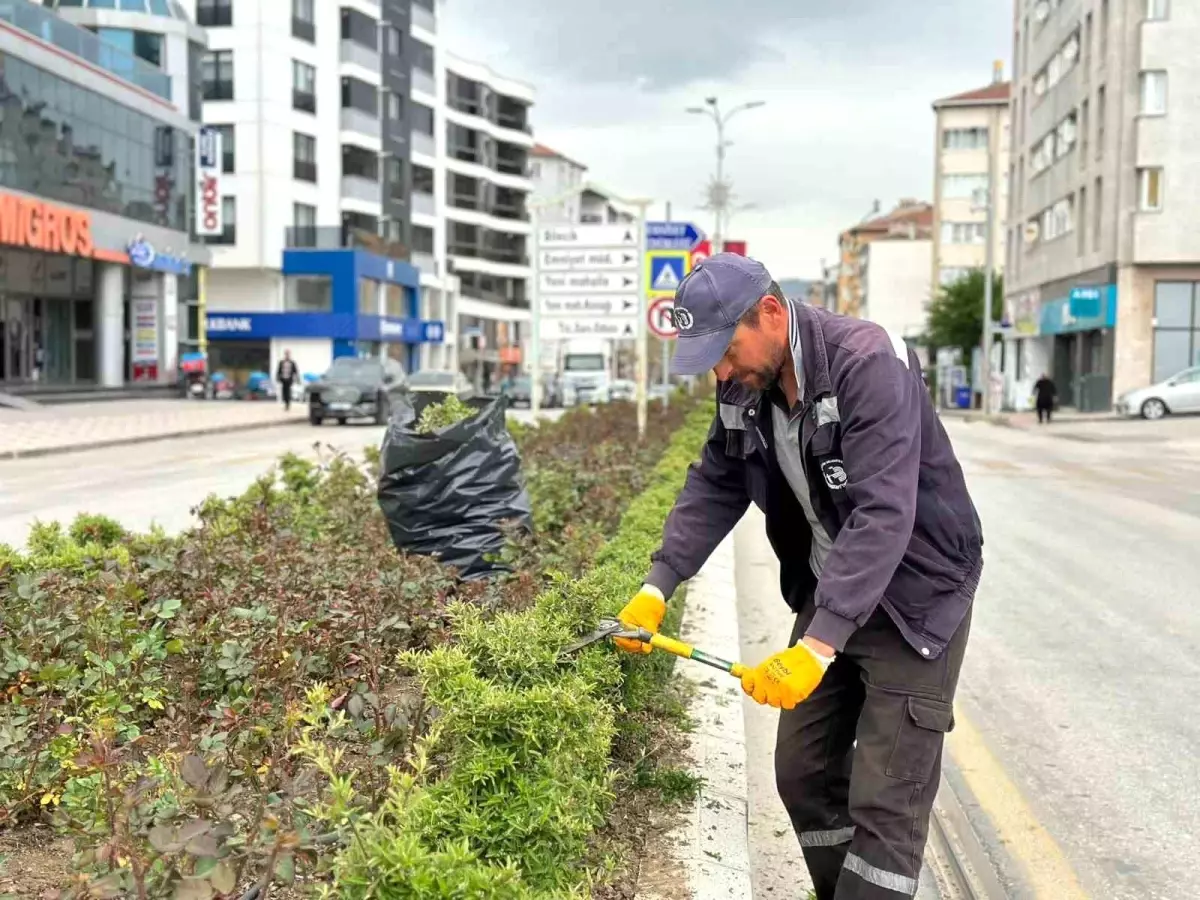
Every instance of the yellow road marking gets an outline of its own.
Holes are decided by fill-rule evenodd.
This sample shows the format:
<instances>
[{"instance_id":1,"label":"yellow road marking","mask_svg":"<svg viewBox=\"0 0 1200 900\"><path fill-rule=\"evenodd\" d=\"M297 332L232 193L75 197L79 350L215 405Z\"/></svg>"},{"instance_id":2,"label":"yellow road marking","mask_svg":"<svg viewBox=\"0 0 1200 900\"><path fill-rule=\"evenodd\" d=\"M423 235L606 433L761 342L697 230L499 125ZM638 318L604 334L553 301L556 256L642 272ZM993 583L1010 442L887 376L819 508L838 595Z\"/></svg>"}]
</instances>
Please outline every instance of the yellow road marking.
<instances>
[{"instance_id":1,"label":"yellow road marking","mask_svg":"<svg viewBox=\"0 0 1200 900\"><path fill-rule=\"evenodd\" d=\"M948 749L974 797L988 816L1012 857L1023 869L1035 898L1047 900L1089 900L1087 895L1061 848L1038 819L1002 766L987 747L975 726L956 707L954 729L948 736Z\"/></svg>"}]
</instances>

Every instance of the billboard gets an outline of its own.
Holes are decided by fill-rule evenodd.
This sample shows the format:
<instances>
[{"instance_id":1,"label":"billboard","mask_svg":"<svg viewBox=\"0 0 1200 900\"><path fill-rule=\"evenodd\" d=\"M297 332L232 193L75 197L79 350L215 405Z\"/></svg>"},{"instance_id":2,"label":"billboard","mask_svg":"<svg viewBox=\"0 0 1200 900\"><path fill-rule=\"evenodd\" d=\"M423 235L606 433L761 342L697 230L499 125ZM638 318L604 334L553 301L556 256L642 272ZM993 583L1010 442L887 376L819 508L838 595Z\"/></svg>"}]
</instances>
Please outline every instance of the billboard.
<instances>
[{"instance_id":1,"label":"billboard","mask_svg":"<svg viewBox=\"0 0 1200 900\"><path fill-rule=\"evenodd\" d=\"M210 127L201 127L196 140L196 234L202 236L220 235L223 231L221 183L222 139L220 132Z\"/></svg>"}]
</instances>

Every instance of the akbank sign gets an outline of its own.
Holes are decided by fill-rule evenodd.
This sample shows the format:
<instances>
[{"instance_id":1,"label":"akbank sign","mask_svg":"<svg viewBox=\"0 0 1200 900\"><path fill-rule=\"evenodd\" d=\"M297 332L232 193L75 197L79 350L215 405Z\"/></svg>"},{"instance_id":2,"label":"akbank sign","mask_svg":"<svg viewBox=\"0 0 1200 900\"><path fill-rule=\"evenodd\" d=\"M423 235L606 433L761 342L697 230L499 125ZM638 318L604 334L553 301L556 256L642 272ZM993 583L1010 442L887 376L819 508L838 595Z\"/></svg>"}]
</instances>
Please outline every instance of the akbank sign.
<instances>
[{"instance_id":1,"label":"akbank sign","mask_svg":"<svg viewBox=\"0 0 1200 900\"><path fill-rule=\"evenodd\" d=\"M442 343L445 338L445 324L441 321L323 313L290 312L245 314L226 312L212 312L206 316L206 331L210 338L232 340L261 340L275 338L321 338L409 344Z\"/></svg>"}]
</instances>

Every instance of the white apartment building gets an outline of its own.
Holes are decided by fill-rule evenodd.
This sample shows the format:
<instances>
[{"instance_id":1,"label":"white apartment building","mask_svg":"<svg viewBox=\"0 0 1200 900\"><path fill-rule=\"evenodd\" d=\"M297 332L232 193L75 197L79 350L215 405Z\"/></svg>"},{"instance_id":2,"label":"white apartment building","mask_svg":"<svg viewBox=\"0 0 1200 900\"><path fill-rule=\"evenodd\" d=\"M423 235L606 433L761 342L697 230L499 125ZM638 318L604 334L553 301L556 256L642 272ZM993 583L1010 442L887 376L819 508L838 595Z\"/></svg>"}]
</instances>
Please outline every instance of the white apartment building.
<instances>
[{"instance_id":1,"label":"white apartment building","mask_svg":"<svg viewBox=\"0 0 1200 900\"><path fill-rule=\"evenodd\" d=\"M986 266L987 214L977 201L985 197L988 186L989 143L991 147L992 175L997 196L993 237L993 261L998 272L1002 269L1005 249L1005 217L1008 206L1008 180L1010 141L1009 83L1003 81L1002 69L997 65L992 83L984 87L937 100L932 104L936 115L932 284L947 285L974 269L982 269Z\"/></svg>"},{"instance_id":2,"label":"white apartment building","mask_svg":"<svg viewBox=\"0 0 1200 900\"><path fill-rule=\"evenodd\" d=\"M528 336L531 227L527 202L532 189L529 154L534 145L529 115L536 94L530 85L503 76L486 65L457 57L446 48L435 10L423 8L412 20L413 65L409 113L411 125L413 260L421 268L454 275L459 281L456 316L460 367L482 386L523 361L523 345Z\"/></svg>"},{"instance_id":3,"label":"white apartment building","mask_svg":"<svg viewBox=\"0 0 1200 900\"><path fill-rule=\"evenodd\" d=\"M535 144L531 154L533 159L531 169L534 187L532 202L536 205L538 220L545 223L594 224L630 223L636 220L636 213L633 208L602 187L586 179L587 166L542 144Z\"/></svg>"},{"instance_id":4,"label":"white apartment building","mask_svg":"<svg viewBox=\"0 0 1200 900\"><path fill-rule=\"evenodd\" d=\"M1005 356L1005 375L1014 402L1026 399L1026 387L1042 370L1052 374L1066 403L1102 409L1126 391L1163 379L1200 362L1200 158L1194 153L1200 114L1192 100L1200 90L1200 7L1182 0L1021 0L1015 5L1012 191L1010 202L1006 297L1018 334Z\"/></svg>"}]
</instances>

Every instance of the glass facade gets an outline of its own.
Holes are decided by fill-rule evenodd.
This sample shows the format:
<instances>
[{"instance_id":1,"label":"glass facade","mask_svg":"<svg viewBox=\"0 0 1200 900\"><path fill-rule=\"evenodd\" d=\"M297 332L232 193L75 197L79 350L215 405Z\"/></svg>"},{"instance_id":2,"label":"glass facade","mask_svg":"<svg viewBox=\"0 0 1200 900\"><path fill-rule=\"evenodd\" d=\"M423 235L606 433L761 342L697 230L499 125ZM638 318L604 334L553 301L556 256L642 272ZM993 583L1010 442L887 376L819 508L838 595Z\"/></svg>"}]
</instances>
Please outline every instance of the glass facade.
<instances>
[{"instance_id":1,"label":"glass facade","mask_svg":"<svg viewBox=\"0 0 1200 900\"><path fill-rule=\"evenodd\" d=\"M191 186L192 141L188 134L11 56L0 54L0 186L32 193L46 199L99 210L184 232L188 231L188 209Z\"/></svg>"},{"instance_id":2,"label":"glass facade","mask_svg":"<svg viewBox=\"0 0 1200 900\"><path fill-rule=\"evenodd\" d=\"M1155 286L1155 298L1153 352L1153 383L1161 382L1195 365L1200 365L1200 283L1188 282L1157 282Z\"/></svg>"},{"instance_id":3,"label":"glass facade","mask_svg":"<svg viewBox=\"0 0 1200 900\"><path fill-rule=\"evenodd\" d=\"M0 383L32 382L61 383L87 382L95 379L94 292L94 263L90 260L11 249L0 249Z\"/></svg>"}]
</instances>

